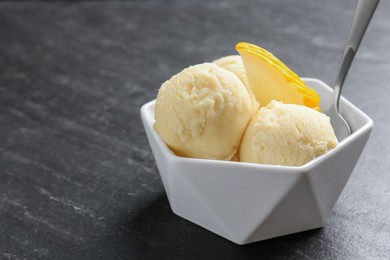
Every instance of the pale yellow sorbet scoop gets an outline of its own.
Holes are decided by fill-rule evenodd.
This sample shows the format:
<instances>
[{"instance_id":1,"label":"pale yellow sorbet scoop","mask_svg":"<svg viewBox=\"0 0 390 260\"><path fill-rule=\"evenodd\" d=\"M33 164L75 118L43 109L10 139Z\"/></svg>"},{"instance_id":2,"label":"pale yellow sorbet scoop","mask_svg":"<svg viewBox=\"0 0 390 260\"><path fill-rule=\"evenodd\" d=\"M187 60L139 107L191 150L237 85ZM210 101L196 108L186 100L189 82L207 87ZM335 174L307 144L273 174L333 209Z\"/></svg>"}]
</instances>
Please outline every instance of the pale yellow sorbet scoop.
<instances>
[{"instance_id":1,"label":"pale yellow sorbet scoop","mask_svg":"<svg viewBox=\"0 0 390 260\"><path fill-rule=\"evenodd\" d=\"M257 102L256 98L251 89L248 82L246 73L243 61L240 55L231 55L230 56L226 56L213 61L213 63L235 74L241 81L247 89L250 94L252 101L253 105L257 108L259 107L259 103Z\"/></svg>"},{"instance_id":2,"label":"pale yellow sorbet scoop","mask_svg":"<svg viewBox=\"0 0 390 260\"><path fill-rule=\"evenodd\" d=\"M242 59L239 55L232 55L228 56L225 56L213 61L213 63L235 74L243 83L246 87L249 86L246 74L244 65Z\"/></svg>"},{"instance_id":3,"label":"pale yellow sorbet scoop","mask_svg":"<svg viewBox=\"0 0 390 260\"><path fill-rule=\"evenodd\" d=\"M250 120L256 112L257 108L248 90L236 75L231 72L211 63L203 63L185 69L161 85L157 98L155 110L155 128L164 141L176 155L188 157L223 160L230 160L236 153L245 130Z\"/></svg>"},{"instance_id":4,"label":"pale yellow sorbet scoop","mask_svg":"<svg viewBox=\"0 0 390 260\"><path fill-rule=\"evenodd\" d=\"M286 104L273 100L267 106L260 109L251 121L244 135L240 149L240 161L264 164L292 166L300 166L320 155L335 147L338 143L328 116L308 107L294 104Z\"/></svg>"}]
</instances>

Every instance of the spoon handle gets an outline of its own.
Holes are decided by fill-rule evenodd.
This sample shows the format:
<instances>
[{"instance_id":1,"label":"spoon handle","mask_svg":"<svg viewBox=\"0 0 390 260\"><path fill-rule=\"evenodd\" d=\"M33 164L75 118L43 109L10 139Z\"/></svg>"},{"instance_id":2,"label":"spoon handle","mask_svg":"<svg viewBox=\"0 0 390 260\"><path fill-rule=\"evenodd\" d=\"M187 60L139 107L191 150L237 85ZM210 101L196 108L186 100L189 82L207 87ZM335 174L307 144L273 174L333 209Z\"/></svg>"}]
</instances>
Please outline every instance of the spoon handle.
<instances>
[{"instance_id":1,"label":"spoon handle","mask_svg":"<svg viewBox=\"0 0 390 260\"><path fill-rule=\"evenodd\" d=\"M379 0L358 0L356 6L352 23L347 40L342 58L341 67L338 74L334 90L334 100L337 110L338 110L340 96L342 87L345 79L347 75L351 64L358 49L365 32L379 2Z\"/></svg>"}]
</instances>

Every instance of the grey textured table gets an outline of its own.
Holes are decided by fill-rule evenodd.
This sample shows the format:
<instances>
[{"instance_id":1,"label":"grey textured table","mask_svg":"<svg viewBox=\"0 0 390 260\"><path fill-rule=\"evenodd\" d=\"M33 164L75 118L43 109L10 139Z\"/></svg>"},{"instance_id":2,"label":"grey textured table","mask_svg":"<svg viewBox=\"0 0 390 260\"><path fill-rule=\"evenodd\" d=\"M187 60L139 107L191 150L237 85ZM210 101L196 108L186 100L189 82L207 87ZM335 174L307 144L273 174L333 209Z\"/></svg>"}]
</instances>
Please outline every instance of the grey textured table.
<instances>
[{"instance_id":1,"label":"grey textured table","mask_svg":"<svg viewBox=\"0 0 390 260\"><path fill-rule=\"evenodd\" d=\"M0 2L0 259L248 259L390 259L390 139L389 98L390 66L389 1L382 1L363 42L347 81L344 95L373 118L375 128L362 157L324 228L242 246L238 246L174 215L171 211L140 120L139 109L142 104L155 98L161 83L188 65L209 61L235 52L234 45L239 41L249 41L267 48L283 60L301 76L318 78L328 83L333 84L353 10L355 1L303 1L244 1L220 0L216 1L146 1L110 2Z\"/></svg>"}]
</instances>

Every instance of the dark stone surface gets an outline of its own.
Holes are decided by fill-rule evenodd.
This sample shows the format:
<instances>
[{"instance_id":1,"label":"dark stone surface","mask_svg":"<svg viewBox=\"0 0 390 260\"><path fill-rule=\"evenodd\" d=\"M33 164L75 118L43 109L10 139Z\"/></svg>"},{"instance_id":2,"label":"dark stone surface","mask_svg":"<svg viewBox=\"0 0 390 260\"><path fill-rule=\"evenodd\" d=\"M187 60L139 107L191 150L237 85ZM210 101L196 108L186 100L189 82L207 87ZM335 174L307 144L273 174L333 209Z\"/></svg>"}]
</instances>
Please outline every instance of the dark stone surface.
<instances>
[{"instance_id":1,"label":"dark stone surface","mask_svg":"<svg viewBox=\"0 0 390 260\"><path fill-rule=\"evenodd\" d=\"M276 54L300 75L320 78L329 84L333 83L353 11L355 1L303 1L244 1L220 0L216 1L141 1L119 2L0 2L0 259L228 259L388 259L390 255L390 160L389 121L390 72L389 1L382 1L363 42L347 81L344 95L374 119L375 128L362 157L324 228L247 245L238 246L174 215L170 209L139 117L139 106L155 97L160 84L184 67L233 53L236 41L247 41L259 44Z\"/></svg>"}]
</instances>

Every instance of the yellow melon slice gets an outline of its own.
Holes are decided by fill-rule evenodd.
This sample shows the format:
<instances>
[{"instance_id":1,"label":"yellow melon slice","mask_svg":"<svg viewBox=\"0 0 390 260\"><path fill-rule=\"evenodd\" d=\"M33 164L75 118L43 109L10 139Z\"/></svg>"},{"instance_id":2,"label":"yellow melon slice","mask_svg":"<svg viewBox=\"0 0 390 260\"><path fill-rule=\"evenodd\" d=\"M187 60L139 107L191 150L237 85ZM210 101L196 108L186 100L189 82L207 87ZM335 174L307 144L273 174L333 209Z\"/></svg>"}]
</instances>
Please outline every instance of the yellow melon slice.
<instances>
[{"instance_id":1,"label":"yellow melon slice","mask_svg":"<svg viewBox=\"0 0 390 260\"><path fill-rule=\"evenodd\" d=\"M249 85L257 100L261 106L265 106L272 100L276 100L291 104L297 104L320 110L319 106L320 98L316 92L310 88L292 71L282 62L272 54L258 46L243 42L241 42L236 45L236 49L242 58L244 65Z\"/></svg>"}]
</instances>

